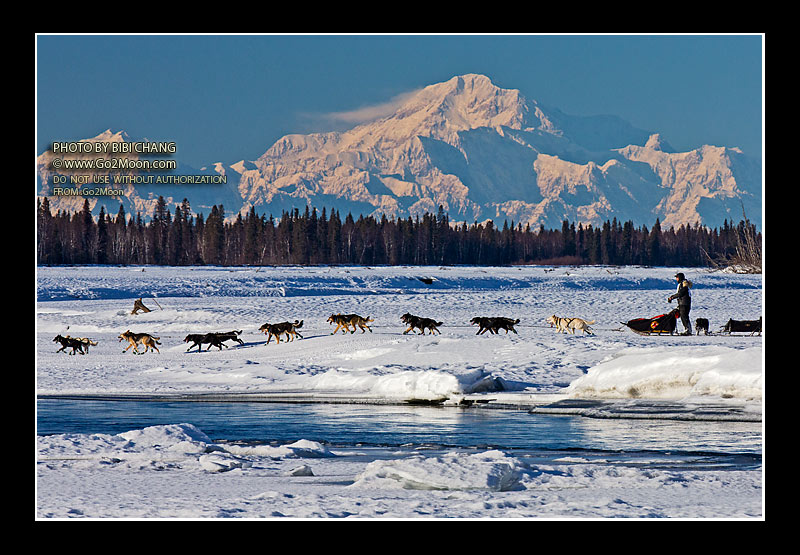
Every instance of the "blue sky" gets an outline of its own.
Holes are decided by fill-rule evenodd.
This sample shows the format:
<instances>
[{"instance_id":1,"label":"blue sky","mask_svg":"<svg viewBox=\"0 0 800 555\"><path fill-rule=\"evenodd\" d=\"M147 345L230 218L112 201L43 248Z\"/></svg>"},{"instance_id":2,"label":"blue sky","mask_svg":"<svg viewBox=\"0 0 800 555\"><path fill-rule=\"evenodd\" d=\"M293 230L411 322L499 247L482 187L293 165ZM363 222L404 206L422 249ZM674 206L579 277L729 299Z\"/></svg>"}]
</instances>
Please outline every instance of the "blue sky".
<instances>
[{"instance_id":1,"label":"blue sky","mask_svg":"<svg viewBox=\"0 0 800 555\"><path fill-rule=\"evenodd\" d=\"M275 35L253 36L223 35L37 35L37 155L51 143L91 137L107 129L127 131L132 137L177 142L176 159L197 167L219 161L226 163L258 157L282 135L344 128L328 116L384 103L399 95L465 73L484 73L499 87L519 89L526 97L575 115L615 114L638 127L659 133L678 150L688 150L704 144L742 148L747 155L761 157L763 114L763 35L562 35L556 36L534 35Z\"/></svg>"}]
</instances>

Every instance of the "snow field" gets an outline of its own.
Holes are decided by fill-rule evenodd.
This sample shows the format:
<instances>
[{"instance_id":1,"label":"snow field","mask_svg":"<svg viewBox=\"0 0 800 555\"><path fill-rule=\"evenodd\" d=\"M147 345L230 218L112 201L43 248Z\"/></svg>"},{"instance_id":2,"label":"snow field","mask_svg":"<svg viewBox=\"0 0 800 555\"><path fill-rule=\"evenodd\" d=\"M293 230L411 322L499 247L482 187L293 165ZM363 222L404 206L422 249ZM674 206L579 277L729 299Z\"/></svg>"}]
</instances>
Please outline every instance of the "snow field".
<instances>
[{"instance_id":1,"label":"snow field","mask_svg":"<svg viewBox=\"0 0 800 555\"><path fill-rule=\"evenodd\" d=\"M666 313L676 268L648 268L149 268L39 268L37 295L37 395L181 395L262 396L296 394L312 400L329 395L356 401L401 402L424 399L454 404L467 397L534 406L560 399L669 400L684 404L729 404L759 416L764 387L763 336L641 337L621 327L620 321ZM37 518L401 518L762 518L762 471L670 469L565 456L548 464L534 463L523 455L493 450L332 449L304 439L288 444L247 446L214 442L190 423L177 423L118 434L62 434L38 437ZM684 271L695 284L692 317L709 317L714 332L729 318L754 319L762 315L763 277ZM244 343L220 351L186 352L185 334L240 329ZM257 329L262 323L303 319L302 340L267 344ZM518 334L478 335L468 320L476 315L519 317ZM559 335L544 322L550 314L596 319L595 335ZM354 312L374 319L373 332L331 335L328 315ZM160 353L126 354L116 336L128 329L160 336ZM442 320L441 335L405 335L399 316L406 312ZM98 343L86 356L58 353L54 335L89 336ZM133 300L140 297L153 312L131 316ZM431 276L430 287L417 279Z\"/></svg>"}]
</instances>

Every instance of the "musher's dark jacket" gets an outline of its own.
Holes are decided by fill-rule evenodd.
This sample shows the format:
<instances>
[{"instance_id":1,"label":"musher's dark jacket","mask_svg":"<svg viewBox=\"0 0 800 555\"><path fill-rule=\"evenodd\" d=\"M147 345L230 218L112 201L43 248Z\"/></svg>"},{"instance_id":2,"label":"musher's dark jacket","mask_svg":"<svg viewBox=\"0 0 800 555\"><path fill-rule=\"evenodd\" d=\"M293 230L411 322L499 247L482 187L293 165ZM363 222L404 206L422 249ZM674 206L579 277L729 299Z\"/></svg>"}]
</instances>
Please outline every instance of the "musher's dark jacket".
<instances>
[{"instance_id":1,"label":"musher's dark jacket","mask_svg":"<svg viewBox=\"0 0 800 555\"><path fill-rule=\"evenodd\" d=\"M676 293L667 298L670 303L673 299L678 299L678 305L684 305L691 306L691 296L689 291L691 284L689 281L684 279L678 285Z\"/></svg>"}]
</instances>

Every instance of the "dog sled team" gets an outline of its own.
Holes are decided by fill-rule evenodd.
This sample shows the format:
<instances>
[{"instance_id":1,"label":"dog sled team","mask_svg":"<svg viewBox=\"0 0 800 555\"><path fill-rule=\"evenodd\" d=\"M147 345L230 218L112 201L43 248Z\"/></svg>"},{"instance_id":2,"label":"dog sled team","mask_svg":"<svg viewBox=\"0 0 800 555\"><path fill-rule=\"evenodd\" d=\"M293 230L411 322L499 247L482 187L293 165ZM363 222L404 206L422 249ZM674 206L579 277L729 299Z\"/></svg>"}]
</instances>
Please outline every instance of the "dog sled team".
<instances>
[{"instance_id":1,"label":"dog sled team","mask_svg":"<svg viewBox=\"0 0 800 555\"><path fill-rule=\"evenodd\" d=\"M691 322L689 316L691 309L691 289L693 285L691 281L687 279L683 273L679 272L674 276L677 283L676 292L667 298L668 303L677 300L677 307L669 312L650 318L637 318L621 323L636 333L643 335L675 334L679 318L685 330L679 335L692 335ZM737 320L731 319L720 329L720 333L726 334L748 332L752 335L756 334L761 335L762 330L763 316L756 320ZM705 318L698 318L694 321L697 336L702 331L705 335L709 335L709 320Z\"/></svg>"},{"instance_id":2,"label":"dog sled team","mask_svg":"<svg viewBox=\"0 0 800 555\"><path fill-rule=\"evenodd\" d=\"M675 277L677 282L676 292L667 298L668 303L677 300L677 308L652 318L637 318L621 323L635 333L642 335L675 335L679 319L685 328L681 335L693 335L690 319L692 282L686 279L684 273L677 273ZM189 345L187 353L197 346L197 352L202 351L203 345L208 345L206 352L215 346L220 351L228 346L224 341L233 341L245 345L240 336L243 330L234 330L227 332L212 332L187 335L183 341ZM297 338L304 339L299 330L303 327L303 320L294 320L294 322L264 323L258 330L267 336L266 345L274 338L276 343L293 341ZM369 325L374 319L353 314L339 314L330 314L326 322L337 327L330 333L354 334L359 328L362 334L373 329ZM546 318L545 322L558 333L573 334L580 332L587 335L594 335L594 330L590 327L597 321L574 317L561 317L554 314ZM491 334L496 335L502 330L506 335L510 332L518 335L515 327L521 320L504 317L481 317L470 319L470 325L479 327L476 335ZM119 342L128 341L124 353L132 348L135 354L143 354L152 351L159 352L160 337L145 333L135 333L128 330L118 336ZM409 327L402 334L413 333L423 335L441 334L440 328L444 323L435 319L413 315L407 312L400 317L400 321ZM62 346L55 352L67 352L71 355L88 353L90 346L96 346L97 342L85 337L81 338L59 335L52 340ZM763 318L756 320L729 320L719 331L724 334L745 333L761 335ZM709 321L705 318L696 318L695 323L696 334L709 334ZM141 298L136 302L141 305Z\"/></svg>"}]
</instances>

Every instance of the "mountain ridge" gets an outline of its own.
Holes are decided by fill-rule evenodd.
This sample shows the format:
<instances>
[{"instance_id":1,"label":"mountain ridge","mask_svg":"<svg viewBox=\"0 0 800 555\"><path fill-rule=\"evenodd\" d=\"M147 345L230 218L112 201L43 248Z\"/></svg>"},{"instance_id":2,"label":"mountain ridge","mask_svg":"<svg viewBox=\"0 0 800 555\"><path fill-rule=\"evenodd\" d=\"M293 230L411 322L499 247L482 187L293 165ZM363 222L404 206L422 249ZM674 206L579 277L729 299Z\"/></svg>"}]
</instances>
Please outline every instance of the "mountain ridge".
<instances>
[{"instance_id":1,"label":"mountain ridge","mask_svg":"<svg viewBox=\"0 0 800 555\"><path fill-rule=\"evenodd\" d=\"M222 202L228 215L255 209L259 212L273 212L310 205L376 216L404 217L436 212L441 205L453 221L505 219L535 227L559 228L563 220L598 225L613 218L651 226L658 217L663 227L700 224L717 227L725 219L738 221L744 212L758 226L761 222L761 164L746 157L739 149L704 145L687 152L677 152L657 133L638 129L616 116L572 116L528 99L519 90L496 87L486 75L465 74L423 88L408 97L394 112L346 131L284 135L255 160L210 164L200 170L184 167L178 171L226 175L227 185L169 190L168 204L179 204L186 195L195 211ZM124 197L132 208L146 211L154 201L155 189L137 186L126 189ZM48 171L40 165L43 195L47 193Z\"/></svg>"}]
</instances>

